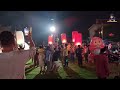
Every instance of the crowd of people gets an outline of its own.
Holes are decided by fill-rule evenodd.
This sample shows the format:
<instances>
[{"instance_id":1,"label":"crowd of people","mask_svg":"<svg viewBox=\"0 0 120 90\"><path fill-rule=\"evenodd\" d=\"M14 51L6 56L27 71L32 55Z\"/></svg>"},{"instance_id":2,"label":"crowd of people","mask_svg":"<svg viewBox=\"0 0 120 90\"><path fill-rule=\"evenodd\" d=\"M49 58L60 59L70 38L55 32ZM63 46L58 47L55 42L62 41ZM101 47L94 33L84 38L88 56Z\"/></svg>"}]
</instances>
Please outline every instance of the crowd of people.
<instances>
[{"instance_id":1,"label":"crowd of people","mask_svg":"<svg viewBox=\"0 0 120 90\"><path fill-rule=\"evenodd\" d=\"M34 67L40 67L40 74L44 74L49 73L54 71L56 72L60 66L61 68L62 66L67 68L69 66L69 62L74 63L77 57L78 63L78 64L81 68L83 65L83 61L84 59L86 63L89 63L88 59L89 51L89 47L86 45L79 45L77 46L72 43L57 45L58 46L51 45L45 46L41 45L38 47L36 47L32 39L32 36L29 32L29 36L28 34L27 38L30 43L30 49L28 50L23 50L25 49L19 46L19 49L17 43L16 45L16 40L14 34L9 31L4 31L0 33L0 39L2 51L2 53L0 53L0 78L3 79L24 79L25 77L25 66L26 62L30 60L31 58L34 62ZM100 50L100 54L95 56L94 58L96 67L96 74L98 78L103 79L107 78L109 75L110 74L108 66L108 58L106 54L105 55L105 51L107 51L106 47Z\"/></svg>"}]
</instances>

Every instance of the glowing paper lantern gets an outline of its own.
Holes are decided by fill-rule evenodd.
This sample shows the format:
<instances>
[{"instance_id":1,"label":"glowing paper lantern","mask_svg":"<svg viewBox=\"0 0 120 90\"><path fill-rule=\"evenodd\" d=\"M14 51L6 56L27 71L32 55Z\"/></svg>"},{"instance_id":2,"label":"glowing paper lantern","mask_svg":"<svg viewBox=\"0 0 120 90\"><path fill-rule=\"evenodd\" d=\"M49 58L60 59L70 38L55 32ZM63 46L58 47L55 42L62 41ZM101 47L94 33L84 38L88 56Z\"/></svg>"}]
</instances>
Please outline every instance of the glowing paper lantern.
<instances>
[{"instance_id":1,"label":"glowing paper lantern","mask_svg":"<svg viewBox=\"0 0 120 90\"><path fill-rule=\"evenodd\" d=\"M22 31L16 31L16 36L17 44L19 45L23 45L25 41L24 39L24 35Z\"/></svg>"},{"instance_id":2,"label":"glowing paper lantern","mask_svg":"<svg viewBox=\"0 0 120 90\"><path fill-rule=\"evenodd\" d=\"M62 43L65 43L63 44L67 43L67 41L66 34L64 33L61 34L61 39Z\"/></svg>"},{"instance_id":3,"label":"glowing paper lantern","mask_svg":"<svg viewBox=\"0 0 120 90\"><path fill-rule=\"evenodd\" d=\"M76 36L78 33L78 31L72 31L72 42L75 42Z\"/></svg>"},{"instance_id":4,"label":"glowing paper lantern","mask_svg":"<svg viewBox=\"0 0 120 90\"><path fill-rule=\"evenodd\" d=\"M77 33L75 41L75 45L78 45L76 46L81 45L82 45L82 34L81 33Z\"/></svg>"},{"instance_id":5,"label":"glowing paper lantern","mask_svg":"<svg viewBox=\"0 0 120 90\"><path fill-rule=\"evenodd\" d=\"M53 36L48 36L48 44L53 44Z\"/></svg>"}]
</instances>

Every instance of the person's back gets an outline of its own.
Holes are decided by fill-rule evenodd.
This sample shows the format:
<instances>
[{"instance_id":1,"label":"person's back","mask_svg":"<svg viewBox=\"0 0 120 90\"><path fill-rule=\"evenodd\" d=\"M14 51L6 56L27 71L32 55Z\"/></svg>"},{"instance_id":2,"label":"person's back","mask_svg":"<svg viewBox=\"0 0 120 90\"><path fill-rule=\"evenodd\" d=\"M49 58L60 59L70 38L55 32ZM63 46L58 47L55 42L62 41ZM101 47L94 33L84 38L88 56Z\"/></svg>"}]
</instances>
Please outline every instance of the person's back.
<instances>
[{"instance_id":1,"label":"person's back","mask_svg":"<svg viewBox=\"0 0 120 90\"><path fill-rule=\"evenodd\" d=\"M22 79L24 78L25 70L25 64L35 53L35 46L32 39L30 34L29 33L28 37L30 41L30 48L32 49L28 50L20 50L16 49L15 51L15 47L17 47L15 43L15 39L13 34L9 31L4 31L0 33L0 38L2 49L3 47L2 53L0 53L0 79Z\"/></svg>"},{"instance_id":2,"label":"person's back","mask_svg":"<svg viewBox=\"0 0 120 90\"><path fill-rule=\"evenodd\" d=\"M1 53L0 56L0 79L23 79L24 73L24 67L26 62L30 59L30 55L34 54L33 53L31 50L31 54L29 50L25 50L27 51L12 51L8 53Z\"/></svg>"},{"instance_id":3,"label":"person's back","mask_svg":"<svg viewBox=\"0 0 120 90\"><path fill-rule=\"evenodd\" d=\"M76 52L77 56L82 56L82 47L81 49L80 47L76 49Z\"/></svg>"},{"instance_id":4,"label":"person's back","mask_svg":"<svg viewBox=\"0 0 120 90\"><path fill-rule=\"evenodd\" d=\"M59 51L55 50L55 52L53 54L53 61L58 61L59 55Z\"/></svg>"},{"instance_id":5,"label":"person's back","mask_svg":"<svg viewBox=\"0 0 120 90\"><path fill-rule=\"evenodd\" d=\"M109 74L108 63L108 57L103 53L98 55L97 55L94 57L96 66L96 73L98 78L102 79L107 78Z\"/></svg>"}]
</instances>

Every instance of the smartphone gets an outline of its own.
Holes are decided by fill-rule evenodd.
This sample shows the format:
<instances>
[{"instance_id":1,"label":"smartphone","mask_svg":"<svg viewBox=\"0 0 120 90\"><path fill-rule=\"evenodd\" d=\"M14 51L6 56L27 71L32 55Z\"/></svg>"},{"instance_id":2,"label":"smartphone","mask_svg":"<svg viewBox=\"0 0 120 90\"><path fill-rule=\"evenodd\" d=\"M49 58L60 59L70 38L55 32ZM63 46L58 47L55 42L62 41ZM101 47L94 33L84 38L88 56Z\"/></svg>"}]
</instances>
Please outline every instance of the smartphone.
<instances>
[{"instance_id":1,"label":"smartphone","mask_svg":"<svg viewBox=\"0 0 120 90\"><path fill-rule=\"evenodd\" d=\"M26 28L24 28L24 32L25 36L28 36L29 32L29 30L26 26Z\"/></svg>"}]
</instances>

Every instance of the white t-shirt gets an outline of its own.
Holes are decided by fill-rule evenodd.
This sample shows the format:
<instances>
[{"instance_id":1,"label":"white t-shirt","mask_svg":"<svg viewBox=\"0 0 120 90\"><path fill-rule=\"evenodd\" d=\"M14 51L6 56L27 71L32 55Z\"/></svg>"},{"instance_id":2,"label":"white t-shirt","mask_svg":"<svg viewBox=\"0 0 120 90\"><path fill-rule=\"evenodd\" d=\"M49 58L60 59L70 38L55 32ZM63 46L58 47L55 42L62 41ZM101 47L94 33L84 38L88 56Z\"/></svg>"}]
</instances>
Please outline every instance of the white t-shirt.
<instances>
[{"instance_id":1,"label":"white t-shirt","mask_svg":"<svg viewBox=\"0 0 120 90\"><path fill-rule=\"evenodd\" d=\"M32 55L34 55L36 50L34 49L36 48L33 48L29 50L17 51L12 51L8 53L0 53L0 79L22 79L24 75L25 69L24 70L26 62L32 57L34 56Z\"/></svg>"}]
</instances>

